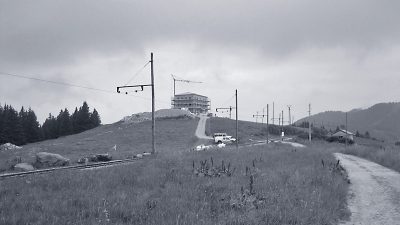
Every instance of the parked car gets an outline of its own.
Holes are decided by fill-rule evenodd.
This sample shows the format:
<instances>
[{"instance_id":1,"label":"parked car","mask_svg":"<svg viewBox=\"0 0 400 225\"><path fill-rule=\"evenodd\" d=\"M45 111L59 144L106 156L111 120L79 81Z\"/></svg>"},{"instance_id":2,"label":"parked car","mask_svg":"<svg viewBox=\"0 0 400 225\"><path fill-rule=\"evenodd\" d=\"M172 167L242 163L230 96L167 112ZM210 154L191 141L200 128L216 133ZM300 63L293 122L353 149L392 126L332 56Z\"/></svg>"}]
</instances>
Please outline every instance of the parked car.
<instances>
[{"instance_id":1,"label":"parked car","mask_svg":"<svg viewBox=\"0 0 400 225\"><path fill-rule=\"evenodd\" d=\"M214 142L219 144L224 143L231 143L236 141L236 139L231 136L229 136L225 133L214 133L213 136Z\"/></svg>"}]
</instances>

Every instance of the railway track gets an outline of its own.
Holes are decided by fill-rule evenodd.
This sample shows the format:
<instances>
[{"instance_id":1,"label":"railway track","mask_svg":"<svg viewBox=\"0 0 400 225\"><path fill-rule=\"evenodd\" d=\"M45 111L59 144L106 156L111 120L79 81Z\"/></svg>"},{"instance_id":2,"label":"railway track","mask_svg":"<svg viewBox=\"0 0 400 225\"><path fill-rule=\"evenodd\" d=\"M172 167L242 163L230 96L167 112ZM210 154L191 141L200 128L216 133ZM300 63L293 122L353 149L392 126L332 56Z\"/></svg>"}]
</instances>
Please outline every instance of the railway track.
<instances>
[{"instance_id":1,"label":"railway track","mask_svg":"<svg viewBox=\"0 0 400 225\"><path fill-rule=\"evenodd\" d=\"M60 167L53 168L41 169L31 171L21 172L12 173L0 174L0 179L10 178L13 177L17 177L36 174L41 174L48 173L56 171L65 170L70 170L74 169L81 170L96 169L94 168L108 167L120 164L126 164L131 163L140 159L141 158L134 158L136 159L131 159L113 160L106 162L101 162L83 165L76 165Z\"/></svg>"}]
</instances>

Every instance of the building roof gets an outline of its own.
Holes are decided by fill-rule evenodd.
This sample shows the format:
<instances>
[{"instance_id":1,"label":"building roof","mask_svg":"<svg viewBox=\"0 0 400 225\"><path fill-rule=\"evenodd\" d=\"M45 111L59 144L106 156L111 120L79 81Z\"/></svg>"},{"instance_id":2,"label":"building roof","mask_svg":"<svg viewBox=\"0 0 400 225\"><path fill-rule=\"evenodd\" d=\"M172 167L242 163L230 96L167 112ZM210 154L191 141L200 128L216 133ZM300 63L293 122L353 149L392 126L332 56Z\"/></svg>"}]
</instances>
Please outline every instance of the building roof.
<instances>
[{"instance_id":1,"label":"building roof","mask_svg":"<svg viewBox=\"0 0 400 225\"><path fill-rule=\"evenodd\" d=\"M336 134L340 132L350 135L354 135L355 134L351 132L343 129L341 129L338 131L333 133Z\"/></svg>"},{"instance_id":2,"label":"building roof","mask_svg":"<svg viewBox=\"0 0 400 225\"><path fill-rule=\"evenodd\" d=\"M174 95L177 96L190 95L194 95L204 97L208 97L206 96L201 95L194 93L189 92L185 92L183 93Z\"/></svg>"}]
</instances>

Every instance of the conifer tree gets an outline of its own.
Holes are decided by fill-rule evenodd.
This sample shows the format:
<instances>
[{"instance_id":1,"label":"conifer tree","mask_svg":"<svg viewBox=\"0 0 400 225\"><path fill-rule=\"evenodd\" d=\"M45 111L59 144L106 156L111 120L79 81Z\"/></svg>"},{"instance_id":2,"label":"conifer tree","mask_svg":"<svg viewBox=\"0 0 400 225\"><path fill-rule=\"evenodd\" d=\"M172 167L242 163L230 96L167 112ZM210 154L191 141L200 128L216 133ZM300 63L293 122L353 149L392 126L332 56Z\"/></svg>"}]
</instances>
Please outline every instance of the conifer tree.
<instances>
[{"instance_id":1,"label":"conifer tree","mask_svg":"<svg viewBox=\"0 0 400 225\"><path fill-rule=\"evenodd\" d=\"M41 140L41 135L39 121L38 123L36 115L34 112L31 108L29 108L26 114L25 126L25 134L29 143L36 142Z\"/></svg>"},{"instance_id":2,"label":"conifer tree","mask_svg":"<svg viewBox=\"0 0 400 225\"><path fill-rule=\"evenodd\" d=\"M100 125L101 124L101 120L99 115L96 109L94 107L94 109L90 116L91 126L91 128L94 128Z\"/></svg>"},{"instance_id":3,"label":"conifer tree","mask_svg":"<svg viewBox=\"0 0 400 225\"><path fill-rule=\"evenodd\" d=\"M88 104L85 101L82 106L81 108L80 106L77 116L77 125L76 123L77 128L76 131L79 132L77 133L82 132L91 128L90 113Z\"/></svg>"},{"instance_id":4,"label":"conifer tree","mask_svg":"<svg viewBox=\"0 0 400 225\"><path fill-rule=\"evenodd\" d=\"M72 133L77 133L78 131L78 125L77 127L78 119L78 108L76 107L74 112L71 116L70 119L72 127Z\"/></svg>"},{"instance_id":5,"label":"conifer tree","mask_svg":"<svg viewBox=\"0 0 400 225\"><path fill-rule=\"evenodd\" d=\"M43 132L45 139L53 139L58 137L58 128L57 121L50 113L49 116L45 121L42 127L43 131Z\"/></svg>"},{"instance_id":6,"label":"conifer tree","mask_svg":"<svg viewBox=\"0 0 400 225\"><path fill-rule=\"evenodd\" d=\"M61 110L59 115L57 117L58 132L59 136L61 136L68 135L72 133L72 127L70 115L68 109L65 108L65 111Z\"/></svg>"}]
</instances>

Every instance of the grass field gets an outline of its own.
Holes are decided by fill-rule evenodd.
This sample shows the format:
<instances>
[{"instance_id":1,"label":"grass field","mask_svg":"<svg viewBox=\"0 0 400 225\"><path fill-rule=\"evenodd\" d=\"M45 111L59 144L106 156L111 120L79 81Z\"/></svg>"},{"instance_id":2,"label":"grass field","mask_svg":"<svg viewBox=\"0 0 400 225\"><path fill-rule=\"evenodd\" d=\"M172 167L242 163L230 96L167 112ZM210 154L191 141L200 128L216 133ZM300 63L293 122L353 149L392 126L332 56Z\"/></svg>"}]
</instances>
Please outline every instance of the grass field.
<instances>
[{"instance_id":1,"label":"grass field","mask_svg":"<svg viewBox=\"0 0 400 225\"><path fill-rule=\"evenodd\" d=\"M334 224L348 216L346 205L347 183L340 174L331 169L330 164L334 164L335 160L329 151L323 151L318 147L299 149L271 144L271 145L245 148L203 152L191 152L179 151L175 154L169 154L176 149L162 151L155 157L138 161L133 164L90 171L61 171L51 174L31 176L0 181L0 224L181 224ZM234 171L232 176L211 177L195 175L193 171L193 161L195 170L200 167L200 162L206 160L210 169L222 165L222 159ZM321 165L321 160L325 161L325 167ZM249 183L253 177L253 186ZM215 163L211 166L211 159Z\"/></svg>"},{"instance_id":2,"label":"grass field","mask_svg":"<svg viewBox=\"0 0 400 225\"><path fill-rule=\"evenodd\" d=\"M400 147L393 145L384 145L378 147L374 145L370 146L366 146L354 145L356 146L351 146L341 152L361 157L377 163L384 166L400 172Z\"/></svg>"},{"instance_id":3,"label":"grass field","mask_svg":"<svg viewBox=\"0 0 400 225\"><path fill-rule=\"evenodd\" d=\"M78 134L26 145L22 149L4 152L0 152L0 172L8 170L10 166L11 160L17 157L21 157L23 162L28 162L32 163L35 159L35 154L42 151L60 154L70 159L73 165L79 158L98 153L110 153L116 159L125 158L134 154L151 151L151 121L147 121L142 123L130 124L117 123L106 125ZM199 119L161 119L156 121L156 146L159 151L168 151L177 152L189 150L196 141L194 134ZM112 150L116 144L117 150Z\"/></svg>"}]
</instances>

